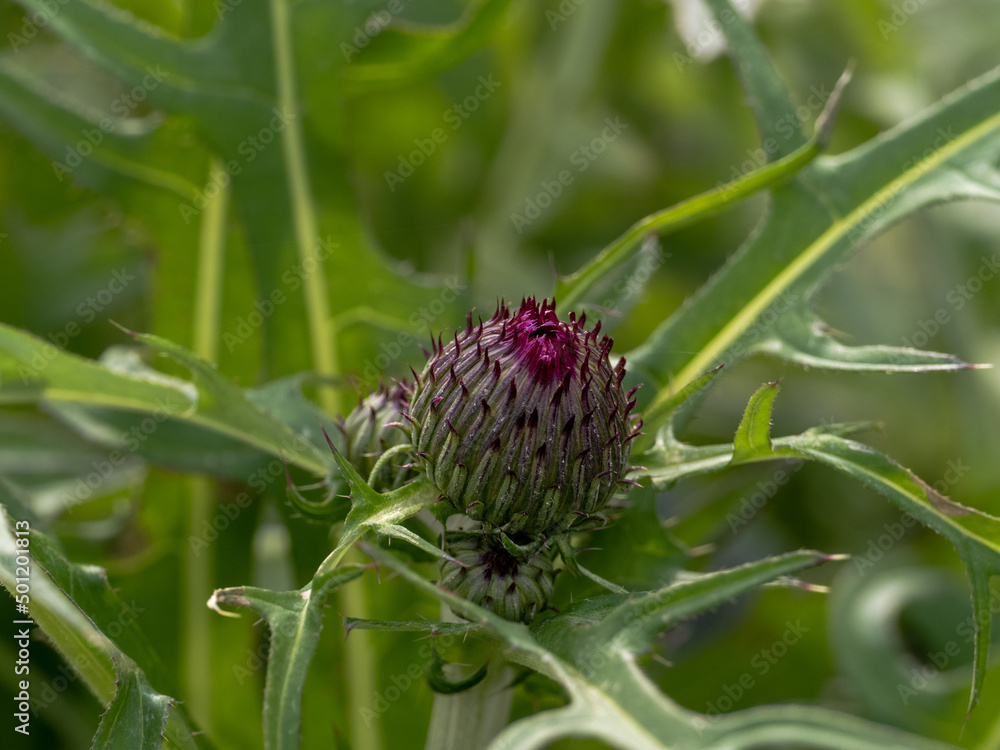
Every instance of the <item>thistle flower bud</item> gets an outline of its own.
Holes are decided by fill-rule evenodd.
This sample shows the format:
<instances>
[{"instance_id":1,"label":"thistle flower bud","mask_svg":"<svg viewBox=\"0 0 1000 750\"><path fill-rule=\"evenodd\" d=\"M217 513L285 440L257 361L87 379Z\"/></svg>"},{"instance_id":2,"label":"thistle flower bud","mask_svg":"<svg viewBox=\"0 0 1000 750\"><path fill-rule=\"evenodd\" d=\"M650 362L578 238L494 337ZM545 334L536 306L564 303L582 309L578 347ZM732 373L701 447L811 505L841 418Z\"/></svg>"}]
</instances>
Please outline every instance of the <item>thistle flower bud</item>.
<instances>
[{"instance_id":1,"label":"thistle flower bud","mask_svg":"<svg viewBox=\"0 0 1000 750\"><path fill-rule=\"evenodd\" d=\"M361 399L358 405L338 425L346 439L345 456L364 478L368 479L380 457L388 449L408 442L405 430L401 429L402 413L407 412L412 386L405 382L397 382L390 388L381 383L376 391ZM397 488L415 476L412 469L400 467L408 462L401 456L399 461L388 459L374 479L372 487L380 492Z\"/></svg>"},{"instance_id":2,"label":"thistle flower bud","mask_svg":"<svg viewBox=\"0 0 1000 750\"><path fill-rule=\"evenodd\" d=\"M547 603L553 592L553 563L543 549L525 562L510 554L499 542L477 533L449 535L448 551L458 562L446 559L442 562L440 586L509 620L529 623Z\"/></svg>"},{"instance_id":3,"label":"thistle flower bud","mask_svg":"<svg viewBox=\"0 0 1000 750\"><path fill-rule=\"evenodd\" d=\"M613 368L607 359L613 342L606 336L599 338L600 323L591 332L584 329L585 318L570 314L568 323L557 319L554 303L526 299L514 315L502 303L490 321L474 326L470 312L464 331L456 332L453 342L434 344L434 352L418 378L406 417L416 458L437 489L461 512L507 534L550 535L565 530L579 520L601 510L620 486L625 487L629 441L637 435L629 415L635 403L623 390L624 359Z\"/></svg>"}]
</instances>

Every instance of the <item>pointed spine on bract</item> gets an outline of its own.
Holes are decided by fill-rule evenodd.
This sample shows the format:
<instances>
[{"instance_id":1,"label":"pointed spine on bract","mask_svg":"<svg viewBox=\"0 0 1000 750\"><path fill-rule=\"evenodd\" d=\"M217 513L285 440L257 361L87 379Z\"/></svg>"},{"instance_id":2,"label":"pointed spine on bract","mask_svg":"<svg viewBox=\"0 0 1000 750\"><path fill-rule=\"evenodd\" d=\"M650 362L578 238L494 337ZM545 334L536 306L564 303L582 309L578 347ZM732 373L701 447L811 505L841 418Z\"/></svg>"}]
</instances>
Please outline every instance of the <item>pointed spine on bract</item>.
<instances>
[{"instance_id":1,"label":"pointed spine on bract","mask_svg":"<svg viewBox=\"0 0 1000 750\"><path fill-rule=\"evenodd\" d=\"M483 523L485 528L535 537L563 533L581 518L595 516L625 484L630 441L639 433L630 414L636 403L624 392L625 362L609 363L612 339L600 335L600 323L588 332L584 316L563 321L556 316L554 302L524 299L514 315L502 301L491 319L475 327L469 315L466 325L447 345L439 338L411 396L405 423L420 467L455 509Z\"/></svg>"},{"instance_id":2,"label":"pointed spine on bract","mask_svg":"<svg viewBox=\"0 0 1000 750\"><path fill-rule=\"evenodd\" d=\"M394 382L392 386L379 385L377 390L360 399L358 405L344 418L337 423L345 438L345 457L367 481L383 453L390 448L408 443L407 429L403 425L414 387L406 381ZM378 491L383 492L398 488L415 477L416 473L410 465L411 456L401 455L395 458L389 458L373 479L372 487Z\"/></svg>"}]
</instances>

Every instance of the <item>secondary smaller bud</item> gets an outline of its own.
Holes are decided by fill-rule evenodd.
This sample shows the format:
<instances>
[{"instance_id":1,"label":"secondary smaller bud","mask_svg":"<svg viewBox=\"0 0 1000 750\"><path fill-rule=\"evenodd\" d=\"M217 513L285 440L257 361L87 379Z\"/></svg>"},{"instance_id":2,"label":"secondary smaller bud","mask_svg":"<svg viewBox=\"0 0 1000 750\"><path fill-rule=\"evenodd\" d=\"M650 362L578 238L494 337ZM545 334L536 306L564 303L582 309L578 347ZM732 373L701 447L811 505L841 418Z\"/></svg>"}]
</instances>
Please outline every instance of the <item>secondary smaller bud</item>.
<instances>
[{"instance_id":1,"label":"secondary smaller bud","mask_svg":"<svg viewBox=\"0 0 1000 750\"><path fill-rule=\"evenodd\" d=\"M526 561L520 561L512 555L495 539L474 533L452 533L448 535L447 551L462 565L450 560L442 561L440 586L511 621L529 622L545 607L553 592L553 566L547 551L543 549Z\"/></svg>"},{"instance_id":2,"label":"secondary smaller bud","mask_svg":"<svg viewBox=\"0 0 1000 750\"><path fill-rule=\"evenodd\" d=\"M383 453L390 448L408 443L407 435L399 424L408 408L413 386L405 382L396 382L391 388L380 383L376 391L361 399L358 405L338 425L346 440L345 456L367 481ZM416 476L413 470L405 467L409 462L409 455L405 453L396 457L388 459L373 479L372 485L377 491L384 492L401 486Z\"/></svg>"}]
</instances>

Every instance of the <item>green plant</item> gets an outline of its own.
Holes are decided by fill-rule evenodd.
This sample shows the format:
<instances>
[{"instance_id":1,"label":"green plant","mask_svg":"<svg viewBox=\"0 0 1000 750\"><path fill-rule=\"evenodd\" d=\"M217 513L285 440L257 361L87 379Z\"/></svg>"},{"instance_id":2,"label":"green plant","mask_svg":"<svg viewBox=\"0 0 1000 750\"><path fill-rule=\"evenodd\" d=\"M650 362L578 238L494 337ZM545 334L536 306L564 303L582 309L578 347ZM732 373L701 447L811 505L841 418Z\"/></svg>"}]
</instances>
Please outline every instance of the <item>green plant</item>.
<instances>
[{"instance_id":1,"label":"green plant","mask_svg":"<svg viewBox=\"0 0 1000 750\"><path fill-rule=\"evenodd\" d=\"M871 423L826 423L789 436L771 437L772 410L780 385L769 381L752 394L731 442L695 444L691 420L717 381L750 355L765 354L803 367L855 372L924 372L974 369L956 357L908 347L844 345L814 311L817 293L850 252L905 216L945 200L998 198L1000 70L988 73L906 123L837 156L825 156L846 75L821 105L811 137L757 38L727 0L710 0L769 158L712 190L645 217L551 288L564 322L572 311L612 323L637 295L633 277L660 238L767 189L771 205L748 241L686 302L653 322L616 371L595 336L585 368L610 388L603 472L580 469L595 497L562 492L539 520L536 495L518 495L515 514L449 490L458 469L451 437L433 411L433 379L414 351L415 328L442 333L432 357L452 357L447 339L482 296L469 285L504 262L481 252L458 285L409 272L377 251L352 178L350 112L375 94L448 73L502 32L509 2L486 0L469 6L457 22L429 30L393 20L397 4L246 2L169 14L135 3L159 27L109 5L72 0L53 9L42 0L22 4L62 40L0 54L0 114L49 157L55 179L71 178L119 205L159 250L146 334L129 330L96 361L65 351L80 326L45 337L0 325L0 391L9 477L1 480L0 581L17 598L21 550L30 550L30 616L104 710L94 746L326 747L333 738L357 750L387 746L381 715L424 679L435 690L428 748L530 748L578 737L622 748L814 747L837 748L938 748L958 739L955 724L909 732L815 705L766 705L733 712L696 711L660 689L639 662L664 633L757 587L815 590L799 573L842 556L806 550L695 572L696 553L659 524L656 496L683 479L759 462L823 463L881 495L955 546L972 588L969 714L982 699L996 597L988 583L1000 570L1000 519L958 503L857 438ZM182 587L173 647L147 639L108 579L136 591L175 578L156 569L168 555ZM83 78L123 118L104 124L99 105L67 93L59 56L74 50L113 78ZM59 487L19 480L15 450L29 439L44 452ZM468 95L441 117L455 133L498 86L480 75ZM518 594L505 601L466 582L488 543L489 573ZM440 523L457 510L484 524L489 536L440 535ZM638 384L644 435L630 434L626 388ZM402 156L385 183L393 191L420 166ZM544 707L509 723L517 689ZM426 159L449 137L442 126L414 143ZM352 413L344 396L361 385L383 388ZM225 629L247 608L268 624L266 638L248 622ZM329 637L332 605L346 619L347 641ZM406 402L414 420L401 431L387 405ZM984 749L999 736L996 721L970 734ZM550 204L573 180L542 181ZM494 499L501 476L467 486ZM578 10L592 34L606 10ZM641 484L622 501L609 495L625 479ZM532 442L540 477L552 452ZM85 312L92 320L109 305L99 294ZM609 548L581 562L579 548L591 543ZM623 130L608 118L602 149ZM612 501L608 529L590 522ZM470 461L492 446L463 442ZM391 385L412 366L417 386ZM428 600L440 605L440 618L422 620ZM463 399L457 378L439 398ZM422 745L407 725L393 735ZM467 598L432 583L442 576ZM526 297L542 284L526 273ZM108 297L132 282L121 273ZM518 233L532 217L510 216ZM80 561L102 558L110 572ZM476 341L470 316L464 342ZM562 8L549 23L570 22ZM85 469L65 476L61 463Z\"/></svg>"}]
</instances>

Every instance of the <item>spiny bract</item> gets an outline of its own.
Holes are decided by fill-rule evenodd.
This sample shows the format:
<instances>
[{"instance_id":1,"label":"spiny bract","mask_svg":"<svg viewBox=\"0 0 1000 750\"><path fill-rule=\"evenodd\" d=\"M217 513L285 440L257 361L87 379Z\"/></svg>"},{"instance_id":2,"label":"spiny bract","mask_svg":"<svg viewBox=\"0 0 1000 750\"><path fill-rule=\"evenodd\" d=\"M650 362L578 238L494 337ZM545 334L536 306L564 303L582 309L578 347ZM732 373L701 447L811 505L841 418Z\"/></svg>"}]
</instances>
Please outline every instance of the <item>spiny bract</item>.
<instances>
[{"instance_id":1,"label":"spiny bract","mask_svg":"<svg viewBox=\"0 0 1000 750\"><path fill-rule=\"evenodd\" d=\"M365 479L369 478L379 459L385 451L395 446L407 444L407 435L401 424L402 414L407 410L413 386L405 382L396 382L390 387L380 384L376 391L361 399L358 405L337 424L345 438L345 456ZM391 456L380 468L372 483L373 488L382 492L397 488L415 477L415 472L408 467L406 460L393 460Z\"/></svg>"},{"instance_id":2,"label":"spiny bract","mask_svg":"<svg viewBox=\"0 0 1000 750\"><path fill-rule=\"evenodd\" d=\"M444 345L439 337L431 357L417 378L407 417L415 458L439 491L459 511L509 535L519 533L535 537L557 534L601 510L619 487L625 487L629 444L639 431L629 414L636 402L621 387L626 372L623 358L613 368L608 359L613 340L599 336L600 322L591 332L584 329L585 318L570 314L568 322L558 319L553 302L524 299L515 315L501 302L491 320L474 325L470 312L465 329Z\"/></svg>"}]
</instances>

